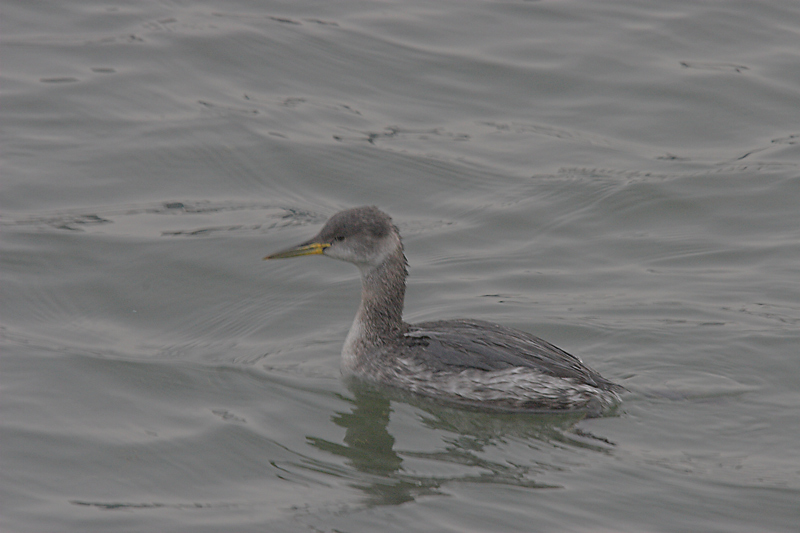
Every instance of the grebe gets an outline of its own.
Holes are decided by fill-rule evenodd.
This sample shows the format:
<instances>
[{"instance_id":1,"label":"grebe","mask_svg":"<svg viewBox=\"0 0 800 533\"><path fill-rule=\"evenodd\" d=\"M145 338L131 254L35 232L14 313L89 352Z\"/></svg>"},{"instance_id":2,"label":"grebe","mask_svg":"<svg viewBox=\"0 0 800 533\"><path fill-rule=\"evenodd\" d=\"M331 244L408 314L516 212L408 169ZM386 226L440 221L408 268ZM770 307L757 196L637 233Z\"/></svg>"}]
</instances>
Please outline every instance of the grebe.
<instances>
[{"instance_id":1,"label":"grebe","mask_svg":"<svg viewBox=\"0 0 800 533\"><path fill-rule=\"evenodd\" d=\"M407 262L399 232L389 216L374 206L347 209L332 216L316 236L302 244L267 256L265 260L279 259L319 254L355 264L360 269L362 285L361 303L342 349L342 372L372 382L455 403L500 410L586 410L595 416L620 402L618 392L624 388L604 378L576 357L529 333L479 320L459 319L407 324L402 319L407 274Z\"/></svg>"}]
</instances>

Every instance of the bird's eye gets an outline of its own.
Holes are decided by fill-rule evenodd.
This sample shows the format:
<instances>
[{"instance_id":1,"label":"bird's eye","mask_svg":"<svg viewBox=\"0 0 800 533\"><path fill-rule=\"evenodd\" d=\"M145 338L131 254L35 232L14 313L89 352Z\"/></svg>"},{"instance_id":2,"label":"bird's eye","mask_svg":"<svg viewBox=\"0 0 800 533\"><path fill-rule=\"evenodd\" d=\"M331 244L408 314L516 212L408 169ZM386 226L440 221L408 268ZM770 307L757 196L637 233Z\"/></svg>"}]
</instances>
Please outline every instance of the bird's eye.
<instances>
[{"instance_id":1,"label":"bird's eye","mask_svg":"<svg viewBox=\"0 0 800 533\"><path fill-rule=\"evenodd\" d=\"M335 242L341 242L345 240L345 237L340 235L341 236L336 236L334 239Z\"/></svg>"}]
</instances>

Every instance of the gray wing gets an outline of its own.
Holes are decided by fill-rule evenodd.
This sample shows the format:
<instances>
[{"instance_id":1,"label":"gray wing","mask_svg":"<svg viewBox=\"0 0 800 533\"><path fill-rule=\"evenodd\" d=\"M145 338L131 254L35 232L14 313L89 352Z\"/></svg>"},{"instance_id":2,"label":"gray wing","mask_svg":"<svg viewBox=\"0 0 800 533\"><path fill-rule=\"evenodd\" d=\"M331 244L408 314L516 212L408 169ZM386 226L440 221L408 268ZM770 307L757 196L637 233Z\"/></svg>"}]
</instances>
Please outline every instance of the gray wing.
<instances>
[{"instance_id":1,"label":"gray wing","mask_svg":"<svg viewBox=\"0 0 800 533\"><path fill-rule=\"evenodd\" d=\"M476 369L486 371L502 370L517 367L531 368L555 377L568 378L606 390L612 390L620 387L605 379L598 373L581 362L578 358L535 336L522 331L478 320L463 319L459 320L427 322L409 326L405 336L408 343L425 346L420 358L424 357L424 364L436 371L458 371L466 369Z\"/></svg>"}]
</instances>

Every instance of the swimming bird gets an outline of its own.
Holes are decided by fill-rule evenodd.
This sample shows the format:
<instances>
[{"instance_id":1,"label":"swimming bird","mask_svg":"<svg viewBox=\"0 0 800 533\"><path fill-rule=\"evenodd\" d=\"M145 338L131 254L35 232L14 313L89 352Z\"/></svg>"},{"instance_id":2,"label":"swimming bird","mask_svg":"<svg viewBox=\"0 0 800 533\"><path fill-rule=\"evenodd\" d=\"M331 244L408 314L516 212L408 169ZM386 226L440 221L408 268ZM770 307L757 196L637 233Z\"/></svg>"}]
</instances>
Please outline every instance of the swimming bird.
<instances>
[{"instance_id":1,"label":"swimming bird","mask_svg":"<svg viewBox=\"0 0 800 533\"><path fill-rule=\"evenodd\" d=\"M402 317L408 269L401 237L391 218L373 205L344 210L333 215L315 237L294 247L268 255L265 260L280 259L319 254L352 263L360 270L362 286L361 302L343 346L342 373L371 382L450 402L490 409L517 411L559 410L585 410L596 416L621 401L618 394L624 388L604 378L576 357L529 333L480 320L460 319L407 324Z\"/></svg>"}]
</instances>

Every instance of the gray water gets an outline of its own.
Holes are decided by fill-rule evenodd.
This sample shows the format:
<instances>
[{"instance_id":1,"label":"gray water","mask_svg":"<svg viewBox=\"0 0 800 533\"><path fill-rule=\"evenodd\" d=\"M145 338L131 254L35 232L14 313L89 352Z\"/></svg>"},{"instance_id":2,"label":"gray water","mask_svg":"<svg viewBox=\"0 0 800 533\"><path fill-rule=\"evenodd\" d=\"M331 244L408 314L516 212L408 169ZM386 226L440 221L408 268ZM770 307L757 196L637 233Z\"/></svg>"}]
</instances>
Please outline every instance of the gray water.
<instances>
[{"instance_id":1,"label":"gray water","mask_svg":"<svg viewBox=\"0 0 800 533\"><path fill-rule=\"evenodd\" d=\"M338 1L120 2L3 0L0 59L1 199L0 529L11 532L501 531L797 531L800 513L800 2L660 2ZM336 210L363 204L376 204L392 215L404 236L411 270L406 307L409 322L469 316L531 331L578 356L628 390L618 411L606 417L480 413L348 388L339 376L339 351L358 304L358 272L350 265L317 257L265 263L262 256L309 238Z\"/></svg>"}]
</instances>

